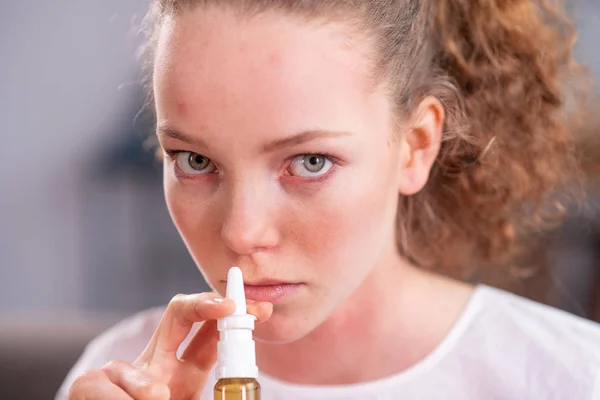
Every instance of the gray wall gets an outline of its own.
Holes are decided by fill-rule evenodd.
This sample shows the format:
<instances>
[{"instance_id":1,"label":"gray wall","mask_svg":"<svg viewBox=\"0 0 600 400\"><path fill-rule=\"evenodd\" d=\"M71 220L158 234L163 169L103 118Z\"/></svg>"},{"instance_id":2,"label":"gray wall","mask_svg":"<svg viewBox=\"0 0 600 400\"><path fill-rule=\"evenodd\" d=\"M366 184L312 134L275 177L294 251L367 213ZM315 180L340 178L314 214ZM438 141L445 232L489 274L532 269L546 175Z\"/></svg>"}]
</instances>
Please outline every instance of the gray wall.
<instances>
[{"instance_id":1,"label":"gray wall","mask_svg":"<svg viewBox=\"0 0 600 400\"><path fill-rule=\"evenodd\" d=\"M0 310L57 310L79 309L85 296L80 285L82 272L81 199L80 187L91 157L109 138L117 133L116 124L139 101L133 94L132 83L139 79L134 57L135 39L129 34L132 18L144 11L144 3L138 0L98 0L94 1L66 0L3 0L0 10L0 119L2 133L0 155L4 165L0 172Z\"/></svg>"}]
</instances>

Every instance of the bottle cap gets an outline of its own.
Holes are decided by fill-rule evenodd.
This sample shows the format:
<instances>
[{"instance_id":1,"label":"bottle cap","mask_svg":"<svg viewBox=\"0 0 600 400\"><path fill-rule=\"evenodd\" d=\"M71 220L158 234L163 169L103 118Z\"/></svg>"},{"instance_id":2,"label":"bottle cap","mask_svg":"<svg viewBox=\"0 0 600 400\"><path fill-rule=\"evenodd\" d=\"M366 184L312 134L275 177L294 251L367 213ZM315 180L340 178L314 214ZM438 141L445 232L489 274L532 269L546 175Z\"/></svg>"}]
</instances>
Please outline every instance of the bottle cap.
<instances>
[{"instance_id":1,"label":"bottle cap","mask_svg":"<svg viewBox=\"0 0 600 400\"><path fill-rule=\"evenodd\" d=\"M233 266L228 272L227 280L226 297L233 300L235 304L235 312L231 315L217 320L217 326L220 333L220 338L218 344L218 358L215 372L217 380L224 378L258 378L258 369L256 365L255 344L252 336L255 320L254 316L247 314L243 278L241 269Z\"/></svg>"}]
</instances>

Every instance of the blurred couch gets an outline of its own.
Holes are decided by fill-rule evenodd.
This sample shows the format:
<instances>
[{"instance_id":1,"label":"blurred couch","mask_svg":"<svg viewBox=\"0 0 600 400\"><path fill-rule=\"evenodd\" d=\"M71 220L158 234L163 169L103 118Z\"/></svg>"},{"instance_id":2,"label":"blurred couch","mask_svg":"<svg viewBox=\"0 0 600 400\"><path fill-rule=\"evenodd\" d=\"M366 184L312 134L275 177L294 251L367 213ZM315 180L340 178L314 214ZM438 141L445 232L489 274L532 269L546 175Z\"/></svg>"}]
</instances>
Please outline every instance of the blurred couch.
<instances>
[{"instance_id":1,"label":"blurred couch","mask_svg":"<svg viewBox=\"0 0 600 400\"><path fill-rule=\"evenodd\" d=\"M2 316L0 322L0 400L52 400L59 386L74 363L78 359L87 343L100 332L116 322L120 317L80 316L69 321L65 320L64 316L59 316L53 321L46 315L42 317L34 315L22 316Z\"/></svg>"}]
</instances>

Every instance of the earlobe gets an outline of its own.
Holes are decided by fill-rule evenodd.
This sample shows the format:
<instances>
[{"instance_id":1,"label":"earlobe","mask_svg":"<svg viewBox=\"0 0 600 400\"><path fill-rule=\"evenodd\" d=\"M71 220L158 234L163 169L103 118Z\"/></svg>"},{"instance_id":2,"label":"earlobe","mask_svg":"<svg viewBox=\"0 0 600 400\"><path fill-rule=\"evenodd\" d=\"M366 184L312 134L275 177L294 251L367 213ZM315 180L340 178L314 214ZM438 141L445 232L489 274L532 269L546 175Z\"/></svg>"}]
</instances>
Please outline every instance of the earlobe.
<instances>
[{"instance_id":1,"label":"earlobe","mask_svg":"<svg viewBox=\"0 0 600 400\"><path fill-rule=\"evenodd\" d=\"M434 96L423 99L415 111L402 138L401 148L402 153L400 159L399 192L404 195L412 195L420 191L425 185L429 177L431 169L438 155L441 143L444 123L444 110L442 104Z\"/></svg>"}]
</instances>

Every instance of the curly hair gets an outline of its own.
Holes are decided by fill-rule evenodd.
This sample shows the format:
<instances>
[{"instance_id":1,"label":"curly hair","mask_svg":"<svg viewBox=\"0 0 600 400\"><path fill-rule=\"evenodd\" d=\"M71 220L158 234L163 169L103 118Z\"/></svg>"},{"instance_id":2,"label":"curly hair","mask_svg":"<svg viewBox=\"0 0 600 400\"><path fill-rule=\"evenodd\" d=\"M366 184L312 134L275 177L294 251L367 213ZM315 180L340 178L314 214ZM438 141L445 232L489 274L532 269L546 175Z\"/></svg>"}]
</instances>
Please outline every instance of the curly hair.
<instances>
[{"instance_id":1,"label":"curly hair","mask_svg":"<svg viewBox=\"0 0 600 400\"><path fill-rule=\"evenodd\" d=\"M147 21L148 40L143 52L150 77L156 38L162 19L193 7L210 6L227 7L245 17L265 11L276 11L304 18L325 18L357 22L356 26L370 36L375 47L374 76L385 81L398 116L408 116L423 97L432 95L438 98L445 108L446 117L440 152L425 188L414 196L400 196L397 218L397 240L400 253L418 265L462 275L473 265L502 263L513 255L521 238L529 233L546 227L563 210L556 194L572 185L577 175L572 124L581 119L587 76L572 56L575 34L571 24L560 7L545 0L177 0L154 0Z\"/></svg>"}]
</instances>

